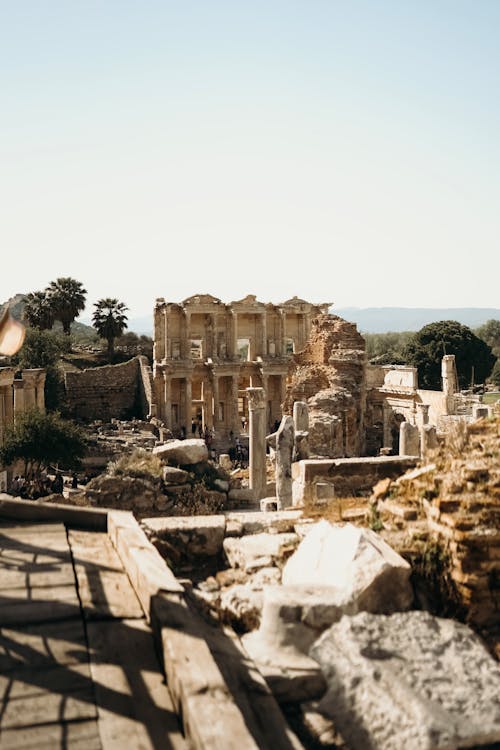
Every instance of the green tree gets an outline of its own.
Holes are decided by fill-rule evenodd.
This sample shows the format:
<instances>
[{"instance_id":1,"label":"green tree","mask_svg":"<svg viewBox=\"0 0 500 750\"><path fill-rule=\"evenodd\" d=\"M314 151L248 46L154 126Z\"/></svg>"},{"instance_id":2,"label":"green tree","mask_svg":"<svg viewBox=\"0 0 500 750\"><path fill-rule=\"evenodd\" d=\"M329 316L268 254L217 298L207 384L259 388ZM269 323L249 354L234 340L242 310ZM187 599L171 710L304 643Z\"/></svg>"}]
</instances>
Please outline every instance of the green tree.
<instances>
[{"instance_id":1,"label":"green tree","mask_svg":"<svg viewBox=\"0 0 500 750\"><path fill-rule=\"evenodd\" d=\"M500 320L491 319L475 330L476 335L488 344L497 358L500 357Z\"/></svg>"},{"instance_id":2,"label":"green tree","mask_svg":"<svg viewBox=\"0 0 500 750\"><path fill-rule=\"evenodd\" d=\"M46 291L37 291L26 294L23 316L27 324L32 327L42 330L48 330L52 329L55 319L54 311L50 297Z\"/></svg>"},{"instance_id":3,"label":"green tree","mask_svg":"<svg viewBox=\"0 0 500 750\"><path fill-rule=\"evenodd\" d=\"M28 327L23 346L16 356L10 361L21 369L42 368L46 370L45 391L45 404L48 410L53 410L59 405L60 395L62 388L62 376L60 366L60 356L67 348L67 339L63 335L48 331L43 331Z\"/></svg>"},{"instance_id":4,"label":"green tree","mask_svg":"<svg viewBox=\"0 0 500 750\"><path fill-rule=\"evenodd\" d=\"M94 304L95 309L92 318L94 327L102 338L106 339L108 344L108 356L110 360L113 358L115 338L121 336L127 327L127 317L125 313L128 309L124 303L120 302L115 298L104 298Z\"/></svg>"},{"instance_id":5,"label":"green tree","mask_svg":"<svg viewBox=\"0 0 500 750\"><path fill-rule=\"evenodd\" d=\"M3 444L0 448L0 463L7 466L19 460L24 461L24 473L27 477L32 474L38 475L40 471L52 465L60 465L66 469L75 469L79 467L86 450L86 440L83 431L75 423L62 419L57 412L46 413L34 409L24 413L17 418L15 425L7 428Z\"/></svg>"},{"instance_id":6,"label":"green tree","mask_svg":"<svg viewBox=\"0 0 500 750\"><path fill-rule=\"evenodd\" d=\"M495 360L490 347L473 333L471 329L457 321L437 321L425 326L412 337L405 348L403 354L407 364L417 367L420 387L439 391L441 387L441 359L446 354L454 354L460 388L466 388L472 383L482 383L491 373Z\"/></svg>"},{"instance_id":7,"label":"green tree","mask_svg":"<svg viewBox=\"0 0 500 750\"><path fill-rule=\"evenodd\" d=\"M46 290L52 307L54 312L55 319L62 323L64 333L69 336L71 324L82 310L84 310L87 293L80 282L70 277L61 277L50 283Z\"/></svg>"},{"instance_id":8,"label":"green tree","mask_svg":"<svg viewBox=\"0 0 500 750\"><path fill-rule=\"evenodd\" d=\"M498 388L500 388L500 359L497 359L497 360L493 368L490 378L491 382Z\"/></svg>"}]
</instances>

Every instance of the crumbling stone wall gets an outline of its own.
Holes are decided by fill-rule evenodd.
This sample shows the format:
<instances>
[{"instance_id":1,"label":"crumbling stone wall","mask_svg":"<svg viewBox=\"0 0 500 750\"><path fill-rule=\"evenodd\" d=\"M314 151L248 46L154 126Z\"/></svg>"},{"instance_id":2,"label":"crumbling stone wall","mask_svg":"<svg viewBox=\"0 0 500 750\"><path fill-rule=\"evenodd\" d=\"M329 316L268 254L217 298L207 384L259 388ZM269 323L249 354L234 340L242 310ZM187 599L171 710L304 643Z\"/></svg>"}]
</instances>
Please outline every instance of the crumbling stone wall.
<instances>
[{"instance_id":1,"label":"crumbling stone wall","mask_svg":"<svg viewBox=\"0 0 500 750\"><path fill-rule=\"evenodd\" d=\"M66 404L66 410L70 416L85 419L99 419L108 420L112 418L125 419L133 416L145 417L141 403L139 383L140 379L140 358L136 357L124 363L88 369L78 372L65 372Z\"/></svg>"},{"instance_id":2,"label":"crumbling stone wall","mask_svg":"<svg viewBox=\"0 0 500 750\"><path fill-rule=\"evenodd\" d=\"M312 454L327 457L345 457L361 455L364 450L364 419L366 394L365 381L365 342L354 324L350 323L335 315L323 314L313 320L310 338L303 350L294 356L284 407L285 413L291 413L294 401L307 401L309 408L309 443Z\"/></svg>"},{"instance_id":3,"label":"crumbling stone wall","mask_svg":"<svg viewBox=\"0 0 500 750\"><path fill-rule=\"evenodd\" d=\"M468 621L481 628L496 628L499 657L500 651L500 554L500 418L482 419L468 425L464 422L457 423L447 436L445 444L439 447L432 456L433 462L416 473L402 478L383 489L391 498L386 502L398 504L407 512L412 508L416 518L426 519L430 532L439 545L461 605L466 609Z\"/></svg>"}]
</instances>

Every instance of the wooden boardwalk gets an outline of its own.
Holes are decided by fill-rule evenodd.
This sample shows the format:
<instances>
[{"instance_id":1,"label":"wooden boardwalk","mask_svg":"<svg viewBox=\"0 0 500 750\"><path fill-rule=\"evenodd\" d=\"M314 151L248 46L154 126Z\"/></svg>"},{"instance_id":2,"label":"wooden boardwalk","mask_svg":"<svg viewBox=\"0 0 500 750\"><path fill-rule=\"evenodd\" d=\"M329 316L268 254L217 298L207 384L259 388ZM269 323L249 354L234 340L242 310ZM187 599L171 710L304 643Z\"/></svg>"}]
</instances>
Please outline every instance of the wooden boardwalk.
<instances>
[{"instance_id":1,"label":"wooden boardwalk","mask_svg":"<svg viewBox=\"0 0 500 750\"><path fill-rule=\"evenodd\" d=\"M17 524L13 520L0 526L0 749L69 748L115 750L185 749L186 745L179 728L176 714L154 651L153 638L142 609L109 536L100 532L67 530L62 523Z\"/></svg>"}]
</instances>

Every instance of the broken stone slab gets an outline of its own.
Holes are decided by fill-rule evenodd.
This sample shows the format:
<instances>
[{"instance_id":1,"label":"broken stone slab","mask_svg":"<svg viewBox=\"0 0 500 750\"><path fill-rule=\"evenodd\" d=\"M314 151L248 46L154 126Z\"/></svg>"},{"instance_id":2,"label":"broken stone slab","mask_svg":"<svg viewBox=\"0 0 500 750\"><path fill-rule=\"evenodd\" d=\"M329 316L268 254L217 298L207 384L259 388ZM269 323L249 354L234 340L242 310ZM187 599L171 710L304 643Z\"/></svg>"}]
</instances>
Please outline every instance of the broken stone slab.
<instances>
[{"instance_id":1,"label":"broken stone slab","mask_svg":"<svg viewBox=\"0 0 500 750\"><path fill-rule=\"evenodd\" d=\"M187 556L213 556L220 553L224 539L226 522L224 515L211 515L207 516L185 516L150 518L143 519L142 523L146 530L154 537L167 542Z\"/></svg>"},{"instance_id":2,"label":"broken stone slab","mask_svg":"<svg viewBox=\"0 0 500 750\"><path fill-rule=\"evenodd\" d=\"M164 461L180 466L196 464L208 460L208 450L204 440L198 439L188 439L184 440L172 440L153 448L153 454L158 456Z\"/></svg>"},{"instance_id":3,"label":"broken stone slab","mask_svg":"<svg viewBox=\"0 0 500 750\"><path fill-rule=\"evenodd\" d=\"M352 750L456 750L500 743L500 666L489 654L478 637L466 626L455 621L435 617L423 610L385 616L361 613L353 617L345 617L324 633L312 647L310 654L321 666L328 685L328 690L317 707L323 715L330 716Z\"/></svg>"},{"instance_id":4,"label":"broken stone slab","mask_svg":"<svg viewBox=\"0 0 500 750\"><path fill-rule=\"evenodd\" d=\"M298 536L293 533L267 533L263 532L238 538L230 537L225 539L223 543L224 551L231 567L241 568L248 572L274 565L282 566L285 560L298 545Z\"/></svg>"},{"instance_id":5,"label":"broken stone slab","mask_svg":"<svg viewBox=\"0 0 500 750\"><path fill-rule=\"evenodd\" d=\"M165 484L170 485L180 485L184 484L190 480L190 474L186 471L177 467L169 466L163 466L163 480Z\"/></svg>"},{"instance_id":6,"label":"broken stone slab","mask_svg":"<svg viewBox=\"0 0 500 750\"><path fill-rule=\"evenodd\" d=\"M255 534L261 532L291 532L295 531L294 527L302 515L302 511L290 509L270 512L254 511L234 511L226 512L225 515L228 527L233 525L239 529L239 535L250 534Z\"/></svg>"},{"instance_id":7,"label":"broken stone slab","mask_svg":"<svg viewBox=\"0 0 500 750\"><path fill-rule=\"evenodd\" d=\"M269 512L273 512L281 510L281 504L280 500L276 497L267 497L260 500L260 510L265 513Z\"/></svg>"},{"instance_id":8,"label":"broken stone slab","mask_svg":"<svg viewBox=\"0 0 500 750\"><path fill-rule=\"evenodd\" d=\"M283 584L299 584L332 586L336 589L345 592L343 598L350 603L350 612L365 611L385 614L408 609L413 601L413 592L410 580L411 566L375 533L369 529L357 527L351 524L340 526L321 520L311 528L295 552L284 565L282 578Z\"/></svg>"},{"instance_id":9,"label":"broken stone slab","mask_svg":"<svg viewBox=\"0 0 500 750\"><path fill-rule=\"evenodd\" d=\"M284 703L300 702L321 697L325 690L326 684L318 664L308 656L308 650L321 631L313 628L302 622L302 617L307 615L307 606L304 602L304 590L298 598L287 589L295 587L267 586L263 593L263 607L259 630L247 634L242 637L243 645L264 676L277 700ZM322 586L322 591L309 592L317 605L322 600L323 609L328 606L324 604L326 593ZM330 617L330 622L341 617L341 612L336 608L335 616Z\"/></svg>"}]
</instances>

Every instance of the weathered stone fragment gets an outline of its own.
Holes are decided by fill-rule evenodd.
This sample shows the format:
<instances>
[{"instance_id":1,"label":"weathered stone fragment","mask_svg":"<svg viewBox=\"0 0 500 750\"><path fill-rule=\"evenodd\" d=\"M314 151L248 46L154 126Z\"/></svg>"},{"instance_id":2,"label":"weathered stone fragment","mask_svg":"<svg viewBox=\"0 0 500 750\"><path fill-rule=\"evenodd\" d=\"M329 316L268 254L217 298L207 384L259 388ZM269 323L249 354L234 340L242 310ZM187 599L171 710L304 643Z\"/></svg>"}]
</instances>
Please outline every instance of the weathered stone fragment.
<instances>
[{"instance_id":1,"label":"weathered stone fragment","mask_svg":"<svg viewBox=\"0 0 500 750\"><path fill-rule=\"evenodd\" d=\"M412 425L410 422L404 421L400 427L400 440L399 449L400 455L406 456L420 456L420 438L419 429L416 425Z\"/></svg>"},{"instance_id":2,"label":"weathered stone fragment","mask_svg":"<svg viewBox=\"0 0 500 750\"><path fill-rule=\"evenodd\" d=\"M276 486L276 495L279 501L281 508L286 508L292 506L292 480L291 471L292 457L294 446L294 426L293 419L289 416L284 416L276 435L276 466L275 470Z\"/></svg>"},{"instance_id":3,"label":"weathered stone fragment","mask_svg":"<svg viewBox=\"0 0 500 750\"><path fill-rule=\"evenodd\" d=\"M411 570L409 564L371 530L350 525L336 526L323 520L316 523L284 566L282 579L284 584L298 584L331 586L343 592L343 599L350 604L350 611L365 611L387 613L407 609L413 600L413 593L409 579Z\"/></svg>"},{"instance_id":4,"label":"weathered stone fragment","mask_svg":"<svg viewBox=\"0 0 500 750\"><path fill-rule=\"evenodd\" d=\"M302 432L307 432L309 429L309 412L307 402L301 401L295 401L293 405L293 419L295 431Z\"/></svg>"},{"instance_id":5,"label":"weathered stone fragment","mask_svg":"<svg viewBox=\"0 0 500 750\"><path fill-rule=\"evenodd\" d=\"M286 558L294 550L298 543L298 536L293 533L281 533L276 534L260 533L238 538L226 538L223 543L224 551L231 566L241 568L249 572L265 567L276 565L283 565Z\"/></svg>"},{"instance_id":6,"label":"weathered stone fragment","mask_svg":"<svg viewBox=\"0 0 500 750\"><path fill-rule=\"evenodd\" d=\"M328 684L328 691L319 703L320 712L331 717L352 750L452 750L476 747L500 742L500 667L488 653L476 635L466 626L455 621L437 618L422 610L385 616L361 613L353 617L345 617L322 635L309 652L320 664Z\"/></svg>"},{"instance_id":7,"label":"weathered stone fragment","mask_svg":"<svg viewBox=\"0 0 500 750\"><path fill-rule=\"evenodd\" d=\"M163 466L163 479L166 485L180 485L186 483L190 478L189 472L179 468L171 466Z\"/></svg>"},{"instance_id":8,"label":"weathered stone fragment","mask_svg":"<svg viewBox=\"0 0 500 750\"><path fill-rule=\"evenodd\" d=\"M187 556L211 556L216 555L221 551L225 530L225 517L221 515L213 515L211 516L185 516L153 518L143 519L143 524L148 532L156 539L165 541Z\"/></svg>"},{"instance_id":9,"label":"weathered stone fragment","mask_svg":"<svg viewBox=\"0 0 500 750\"><path fill-rule=\"evenodd\" d=\"M164 461L180 466L196 464L208 460L208 450L204 440L198 439L188 439L184 440L172 440L153 448L153 454L157 455Z\"/></svg>"}]
</instances>

